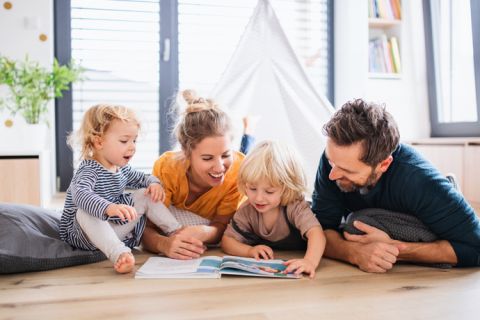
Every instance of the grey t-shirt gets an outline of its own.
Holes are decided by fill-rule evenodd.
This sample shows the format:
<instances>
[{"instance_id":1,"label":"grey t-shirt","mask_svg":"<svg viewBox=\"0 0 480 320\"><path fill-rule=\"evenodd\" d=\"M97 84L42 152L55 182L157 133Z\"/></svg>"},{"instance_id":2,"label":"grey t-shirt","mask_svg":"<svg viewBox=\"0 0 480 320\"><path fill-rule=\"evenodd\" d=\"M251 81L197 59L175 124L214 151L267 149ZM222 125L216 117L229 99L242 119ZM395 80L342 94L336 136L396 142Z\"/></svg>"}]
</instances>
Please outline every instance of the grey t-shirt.
<instances>
[{"instance_id":1,"label":"grey t-shirt","mask_svg":"<svg viewBox=\"0 0 480 320\"><path fill-rule=\"evenodd\" d=\"M286 206L286 214L288 221L285 219L285 215L282 212L278 217L271 230L267 230L260 213L252 206L247 202L242 205L237 211L232 219L243 232L255 234L264 239L272 242L282 240L290 234L289 223L300 231L300 233L305 239L305 234L313 227L320 225L310 208L307 202L302 200L291 203ZM224 234L235 239L240 242L251 245L251 243L235 230L232 226L231 221Z\"/></svg>"}]
</instances>

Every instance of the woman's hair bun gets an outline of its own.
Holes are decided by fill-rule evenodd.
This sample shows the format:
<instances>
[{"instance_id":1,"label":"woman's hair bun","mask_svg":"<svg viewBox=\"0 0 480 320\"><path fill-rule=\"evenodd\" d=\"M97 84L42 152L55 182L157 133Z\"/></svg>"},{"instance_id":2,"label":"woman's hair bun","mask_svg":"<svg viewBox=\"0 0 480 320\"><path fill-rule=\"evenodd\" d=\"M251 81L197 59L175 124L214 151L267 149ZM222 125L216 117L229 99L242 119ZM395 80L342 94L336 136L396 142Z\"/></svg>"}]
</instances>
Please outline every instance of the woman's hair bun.
<instances>
[{"instance_id":1,"label":"woman's hair bun","mask_svg":"<svg viewBox=\"0 0 480 320\"><path fill-rule=\"evenodd\" d=\"M186 90L182 91L182 95L187 104L185 111L185 113L188 113L197 112L205 110L213 109L217 108L217 105L213 100L209 99L205 99L197 95L196 91L188 89L189 90Z\"/></svg>"}]
</instances>

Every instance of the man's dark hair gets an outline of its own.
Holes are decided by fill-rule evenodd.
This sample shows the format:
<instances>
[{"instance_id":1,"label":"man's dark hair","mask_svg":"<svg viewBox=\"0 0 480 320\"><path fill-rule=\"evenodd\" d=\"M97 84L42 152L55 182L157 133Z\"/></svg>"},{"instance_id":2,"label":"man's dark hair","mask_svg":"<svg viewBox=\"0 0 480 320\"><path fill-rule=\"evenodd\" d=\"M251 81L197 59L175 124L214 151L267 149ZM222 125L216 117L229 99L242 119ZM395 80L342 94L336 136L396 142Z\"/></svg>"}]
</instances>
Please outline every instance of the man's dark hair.
<instances>
[{"instance_id":1,"label":"man's dark hair","mask_svg":"<svg viewBox=\"0 0 480 320\"><path fill-rule=\"evenodd\" d=\"M340 146L349 146L358 142L362 142L364 152L360 159L364 163L371 166L375 166L392 154L399 144L400 137L398 127L392 115L385 110L385 105L380 105L368 103L361 99L357 99L348 102L343 105L323 127L323 133L331 139L336 144Z\"/></svg>"}]
</instances>

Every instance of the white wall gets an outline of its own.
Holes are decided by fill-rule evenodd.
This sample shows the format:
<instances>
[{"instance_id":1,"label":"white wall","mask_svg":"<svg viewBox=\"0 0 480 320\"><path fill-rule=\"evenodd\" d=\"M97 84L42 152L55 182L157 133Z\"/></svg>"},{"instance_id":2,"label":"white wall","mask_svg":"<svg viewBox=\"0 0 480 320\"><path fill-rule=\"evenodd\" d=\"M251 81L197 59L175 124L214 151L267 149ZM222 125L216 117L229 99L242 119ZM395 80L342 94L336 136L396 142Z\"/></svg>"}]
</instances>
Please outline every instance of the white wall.
<instances>
[{"instance_id":1,"label":"white wall","mask_svg":"<svg viewBox=\"0 0 480 320\"><path fill-rule=\"evenodd\" d=\"M363 98L369 101L385 103L388 111L392 113L399 126L402 140L409 140L419 138L427 138L430 134L430 126L428 106L425 47L424 34L422 0L410 0L402 1L403 13L401 36L400 42L403 72L400 79L368 79L368 11L367 0L335 0L334 4L335 18L335 90L336 108L352 98Z\"/></svg>"},{"instance_id":2,"label":"white wall","mask_svg":"<svg viewBox=\"0 0 480 320\"><path fill-rule=\"evenodd\" d=\"M0 12L0 54L12 59L19 60L23 60L27 54L31 61L37 61L43 66L47 68L51 68L54 56L53 31L53 0L9 0L13 7L9 10L5 9L3 5L6 1L1 1ZM54 125L54 115L53 111L54 103L50 102L50 109L49 120L50 124L47 147L51 161L50 172L49 174L51 183L50 191L54 191L55 187L54 182L55 170ZM3 121L10 116L4 112L0 116L1 124L3 127ZM44 33L47 37L47 41L40 41L39 35ZM3 87L0 93L0 97L5 97L6 90ZM21 117L17 116L14 120L14 122L24 121Z\"/></svg>"}]
</instances>

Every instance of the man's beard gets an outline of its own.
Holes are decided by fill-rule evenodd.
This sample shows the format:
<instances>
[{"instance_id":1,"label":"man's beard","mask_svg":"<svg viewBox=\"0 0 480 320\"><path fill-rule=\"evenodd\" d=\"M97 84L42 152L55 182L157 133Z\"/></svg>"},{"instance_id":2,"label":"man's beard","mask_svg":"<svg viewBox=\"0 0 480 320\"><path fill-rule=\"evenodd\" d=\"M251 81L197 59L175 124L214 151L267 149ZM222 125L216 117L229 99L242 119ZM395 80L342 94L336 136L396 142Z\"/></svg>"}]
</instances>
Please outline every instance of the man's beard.
<instances>
[{"instance_id":1,"label":"man's beard","mask_svg":"<svg viewBox=\"0 0 480 320\"><path fill-rule=\"evenodd\" d=\"M373 187L376 184L378 175L375 173L373 167L371 173L367 179L366 183L361 185L360 184L356 184L349 180L348 181L348 185L341 185L341 183L338 179L336 182L337 187L343 192L345 193L352 192L358 192L361 194L367 194Z\"/></svg>"}]
</instances>

